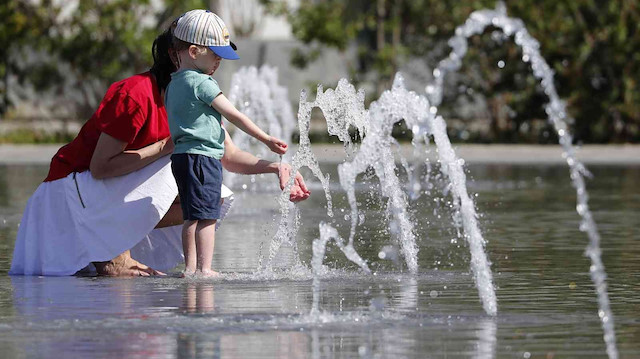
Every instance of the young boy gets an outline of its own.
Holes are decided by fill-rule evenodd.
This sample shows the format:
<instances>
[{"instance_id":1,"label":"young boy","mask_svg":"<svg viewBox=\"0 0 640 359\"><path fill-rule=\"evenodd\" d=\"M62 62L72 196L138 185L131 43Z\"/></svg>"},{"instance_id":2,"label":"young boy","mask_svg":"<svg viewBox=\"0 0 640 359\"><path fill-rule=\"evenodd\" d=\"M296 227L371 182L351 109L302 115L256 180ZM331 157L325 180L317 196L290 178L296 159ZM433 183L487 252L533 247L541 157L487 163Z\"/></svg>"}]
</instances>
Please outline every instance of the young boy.
<instances>
[{"instance_id":1,"label":"young boy","mask_svg":"<svg viewBox=\"0 0 640 359\"><path fill-rule=\"evenodd\" d=\"M264 143L275 153L284 154L288 148L286 143L265 133L246 116L237 110L221 92L217 83L211 76L218 68L222 58L238 59L234 45L229 40L229 33L222 20L214 13L203 10L191 10L178 19L174 32L174 48L178 70L173 74L165 94L165 104L168 115L170 131L175 147L172 157L172 171L177 182L184 220L182 239L186 266L184 275L218 276L211 268L215 237L215 226L220 214L222 174L221 159L224 153L225 132L221 126L221 114L240 129Z\"/></svg>"}]
</instances>

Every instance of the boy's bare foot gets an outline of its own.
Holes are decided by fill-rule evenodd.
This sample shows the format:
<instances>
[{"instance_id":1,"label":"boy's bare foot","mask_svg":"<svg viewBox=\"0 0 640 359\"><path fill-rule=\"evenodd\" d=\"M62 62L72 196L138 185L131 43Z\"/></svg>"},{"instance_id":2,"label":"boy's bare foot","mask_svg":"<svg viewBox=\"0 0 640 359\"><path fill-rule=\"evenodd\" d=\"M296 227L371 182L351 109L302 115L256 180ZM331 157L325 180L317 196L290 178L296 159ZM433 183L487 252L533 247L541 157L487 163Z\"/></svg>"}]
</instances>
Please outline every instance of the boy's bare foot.
<instances>
[{"instance_id":1,"label":"boy's bare foot","mask_svg":"<svg viewBox=\"0 0 640 359\"><path fill-rule=\"evenodd\" d=\"M192 277L196 274L194 270L186 269L181 273L180 278Z\"/></svg>"},{"instance_id":2,"label":"boy's bare foot","mask_svg":"<svg viewBox=\"0 0 640 359\"><path fill-rule=\"evenodd\" d=\"M207 278L211 278L220 277L221 274L219 272L211 270L200 270L196 272L196 274L197 276Z\"/></svg>"},{"instance_id":3,"label":"boy's bare foot","mask_svg":"<svg viewBox=\"0 0 640 359\"><path fill-rule=\"evenodd\" d=\"M167 274L153 269L131 258L130 251L126 251L110 261L102 262L92 262L96 268L98 275L103 276L126 277L139 276L166 275Z\"/></svg>"}]
</instances>

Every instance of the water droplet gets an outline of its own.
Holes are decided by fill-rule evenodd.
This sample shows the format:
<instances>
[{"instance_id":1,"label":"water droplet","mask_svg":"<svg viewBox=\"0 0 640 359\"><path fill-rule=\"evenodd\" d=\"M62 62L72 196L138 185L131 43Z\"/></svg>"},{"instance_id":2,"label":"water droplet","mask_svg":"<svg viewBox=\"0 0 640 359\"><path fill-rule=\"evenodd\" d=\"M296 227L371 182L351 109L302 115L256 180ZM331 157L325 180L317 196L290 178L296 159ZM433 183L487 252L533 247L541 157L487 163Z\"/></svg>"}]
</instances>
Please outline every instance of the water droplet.
<instances>
[{"instance_id":1,"label":"water droplet","mask_svg":"<svg viewBox=\"0 0 640 359\"><path fill-rule=\"evenodd\" d=\"M605 314L604 310L599 310L598 312L598 316L601 318L602 318L606 315Z\"/></svg>"},{"instance_id":2,"label":"water droplet","mask_svg":"<svg viewBox=\"0 0 640 359\"><path fill-rule=\"evenodd\" d=\"M367 348L364 346L359 346L358 349L358 353L361 357L366 355L367 353Z\"/></svg>"},{"instance_id":3,"label":"water droplet","mask_svg":"<svg viewBox=\"0 0 640 359\"><path fill-rule=\"evenodd\" d=\"M434 290L431 290L429 294L431 298L435 298L438 297L438 292Z\"/></svg>"},{"instance_id":4,"label":"water droplet","mask_svg":"<svg viewBox=\"0 0 640 359\"><path fill-rule=\"evenodd\" d=\"M524 352L523 356L525 359L529 359L531 357L531 353L529 352Z\"/></svg>"},{"instance_id":5,"label":"water droplet","mask_svg":"<svg viewBox=\"0 0 640 359\"><path fill-rule=\"evenodd\" d=\"M497 64L500 69L501 67L501 69L505 67L505 62L503 60L499 60Z\"/></svg>"},{"instance_id":6,"label":"water droplet","mask_svg":"<svg viewBox=\"0 0 640 359\"><path fill-rule=\"evenodd\" d=\"M586 205L584 204L578 204L576 207L578 214L583 215L587 210L588 209Z\"/></svg>"}]
</instances>

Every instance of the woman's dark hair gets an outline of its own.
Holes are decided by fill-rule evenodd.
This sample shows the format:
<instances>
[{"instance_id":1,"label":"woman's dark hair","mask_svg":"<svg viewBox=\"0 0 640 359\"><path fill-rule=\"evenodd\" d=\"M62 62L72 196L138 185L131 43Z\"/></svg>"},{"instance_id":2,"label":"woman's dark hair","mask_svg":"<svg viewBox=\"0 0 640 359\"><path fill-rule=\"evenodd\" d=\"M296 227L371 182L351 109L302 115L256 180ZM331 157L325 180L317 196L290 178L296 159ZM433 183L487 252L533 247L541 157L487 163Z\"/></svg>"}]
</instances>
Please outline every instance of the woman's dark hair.
<instances>
[{"instance_id":1,"label":"woman's dark hair","mask_svg":"<svg viewBox=\"0 0 640 359\"><path fill-rule=\"evenodd\" d=\"M171 79L171 73L176 72L176 67L170 55L170 51L173 51L172 46L173 31L172 30L173 26L170 26L154 40L152 47L152 54L154 62L150 70L150 71L155 77L161 91L166 88Z\"/></svg>"}]
</instances>

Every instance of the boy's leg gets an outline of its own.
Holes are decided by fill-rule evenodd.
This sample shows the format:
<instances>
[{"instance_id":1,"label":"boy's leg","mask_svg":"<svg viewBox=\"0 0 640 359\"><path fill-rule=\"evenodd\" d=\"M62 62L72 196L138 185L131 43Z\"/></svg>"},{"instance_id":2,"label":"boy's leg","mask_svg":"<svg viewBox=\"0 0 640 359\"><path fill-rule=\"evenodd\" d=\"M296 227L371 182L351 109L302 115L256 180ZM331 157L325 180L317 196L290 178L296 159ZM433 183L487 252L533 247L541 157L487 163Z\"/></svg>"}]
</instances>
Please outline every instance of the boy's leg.
<instances>
[{"instance_id":1,"label":"boy's leg","mask_svg":"<svg viewBox=\"0 0 640 359\"><path fill-rule=\"evenodd\" d=\"M212 262L215 240L215 230L216 220L198 220L195 235L195 243L197 250L197 270L204 275L218 275L218 273L212 270Z\"/></svg>"},{"instance_id":2,"label":"boy's leg","mask_svg":"<svg viewBox=\"0 0 640 359\"><path fill-rule=\"evenodd\" d=\"M183 225L182 232L182 239L183 251L185 259L185 269L184 274L187 275L195 273L197 266L197 258L196 235L197 228L199 221L195 220L190 221L185 221Z\"/></svg>"}]
</instances>

